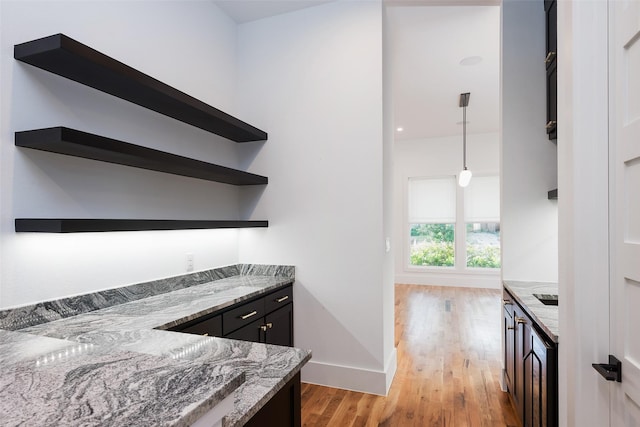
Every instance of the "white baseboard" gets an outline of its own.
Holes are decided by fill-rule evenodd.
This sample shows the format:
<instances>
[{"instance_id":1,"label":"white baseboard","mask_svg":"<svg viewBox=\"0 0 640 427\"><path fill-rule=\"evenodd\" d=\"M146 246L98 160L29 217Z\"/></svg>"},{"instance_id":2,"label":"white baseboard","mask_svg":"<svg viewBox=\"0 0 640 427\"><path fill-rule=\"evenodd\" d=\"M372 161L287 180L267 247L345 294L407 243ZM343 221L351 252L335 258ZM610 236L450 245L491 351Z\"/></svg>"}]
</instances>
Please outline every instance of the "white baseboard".
<instances>
[{"instance_id":1,"label":"white baseboard","mask_svg":"<svg viewBox=\"0 0 640 427\"><path fill-rule=\"evenodd\" d=\"M444 286L459 287L480 288L501 289L502 285L499 273L494 275L484 274L480 275L468 274L442 273L410 273L396 274L394 279L396 284L406 284L427 285Z\"/></svg>"},{"instance_id":2,"label":"white baseboard","mask_svg":"<svg viewBox=\"0 0 640 427\"><path fill-rule=\"evenodd\" d=\"M366 393L386 396L393 380L397 366L397 353L395 347L384 371L380 371L343 366L320 362L312 360L303 367L301 378L302 382Z\"/></svg>"}]
</instances>

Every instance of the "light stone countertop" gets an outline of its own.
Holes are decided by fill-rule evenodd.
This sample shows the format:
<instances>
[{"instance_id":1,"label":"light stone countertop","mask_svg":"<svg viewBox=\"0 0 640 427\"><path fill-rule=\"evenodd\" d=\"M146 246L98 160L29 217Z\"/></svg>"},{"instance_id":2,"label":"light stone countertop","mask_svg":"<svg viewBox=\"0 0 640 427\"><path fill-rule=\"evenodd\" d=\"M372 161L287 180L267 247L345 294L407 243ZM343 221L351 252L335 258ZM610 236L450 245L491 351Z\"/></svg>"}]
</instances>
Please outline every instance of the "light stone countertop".
<instances>
[{"instance_id":1,"label":"light stone countertop","mask_svg":"<svg viewBox=\"0 0 640 427\"><path fill-rule=\"evenodd\" d=\"M533 294L558 294L558 284L549 282L535 282L517 281L505 280L503 285L522 307L531 318L535 321L551 340L555 343L559 343L558 318L558 306L545 305L536 298Z\"/></svg>"},{"instance_id":2,"label":"light stone countertop","mask_svg":"<svg viewBox=\"0 0 640 427\"><path fill-rule=\"evenodd\" d=\"M248 275L239 275L189 287L13 331L0 330L0 411L3 415L2 425L98 425L103 426L146 425L189 426L229 394L234 393L234 410L222 421L225 427L242 426L301 369L311 356L310 351L293 348L172 332L163 330L294 282L291 277Z\"/></svg>"}]
</instances>

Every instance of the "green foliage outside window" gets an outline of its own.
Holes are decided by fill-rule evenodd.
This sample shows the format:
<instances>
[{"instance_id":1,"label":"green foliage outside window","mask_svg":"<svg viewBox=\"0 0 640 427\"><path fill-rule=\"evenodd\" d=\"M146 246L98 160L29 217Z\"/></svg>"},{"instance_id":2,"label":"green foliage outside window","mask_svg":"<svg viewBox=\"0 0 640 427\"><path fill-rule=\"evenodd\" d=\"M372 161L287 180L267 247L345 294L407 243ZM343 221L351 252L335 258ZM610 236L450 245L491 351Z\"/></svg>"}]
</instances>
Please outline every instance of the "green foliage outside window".
<instances>
[{"instance_id":1,"label":"green foliage outside window","mask_svg":"<svg viewBox=\"0 0 640 427\"><path fill-rule=\"evenodd\" d=\"M454 224L411 224L410 234L412 243L411 248L410 259L411 265L422 266L427 266L450 267L454 266L454 256L455 252L454 243Z\"/></svg>"},{"instance_id":2,"label":"green foliage outside window","mask_svg":"<svg viewBox=\"0 0 640 427\"><path fill-rule=\"evenodd\" d=\"M467 267L492 268L501 268L500 257L500 248L495 246L467 245Z\"/></svg>"}]
</instances>

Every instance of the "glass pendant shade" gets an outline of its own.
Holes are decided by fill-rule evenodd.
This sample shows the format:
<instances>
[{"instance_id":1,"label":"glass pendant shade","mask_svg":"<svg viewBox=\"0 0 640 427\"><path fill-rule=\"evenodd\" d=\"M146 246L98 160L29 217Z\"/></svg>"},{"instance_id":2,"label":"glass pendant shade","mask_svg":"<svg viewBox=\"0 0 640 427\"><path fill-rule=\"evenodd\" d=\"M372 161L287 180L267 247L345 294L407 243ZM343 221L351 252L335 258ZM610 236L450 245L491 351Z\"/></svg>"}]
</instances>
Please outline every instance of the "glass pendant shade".
<instances>
[{"instance_id":1,"label":"glass pendant shade","mask_svg":"<svg viewBox=\"0 0 640 427\"><path fill-rule=\"evenodd\" d=\"M467 187L469 184L472 177L472 172L469 170L465 168L459 175L458 183L460 187Z\"/></svg>"}]
</instances>

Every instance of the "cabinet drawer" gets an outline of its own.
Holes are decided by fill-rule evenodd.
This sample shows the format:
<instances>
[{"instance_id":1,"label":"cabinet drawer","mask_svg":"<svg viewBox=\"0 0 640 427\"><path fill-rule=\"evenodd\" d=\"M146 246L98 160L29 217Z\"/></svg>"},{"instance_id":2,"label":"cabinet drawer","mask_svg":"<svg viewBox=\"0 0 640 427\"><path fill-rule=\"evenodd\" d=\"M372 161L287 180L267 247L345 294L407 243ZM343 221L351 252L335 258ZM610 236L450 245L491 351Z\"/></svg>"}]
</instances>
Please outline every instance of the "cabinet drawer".
<instances>
[{"instance_id":1,"label":"cabinet drawer","mask_svg":"<svg viewBox=\"0 0 640 427\"><path fill-rule=\"evenodd\" d=\"M292 286L288 286L285 288L265 296L265 312L269 313L293 301L293 293Z\"/></svg>"},{"instance_id":2,"label":"cabinet drawer","mask_svg":"<svg viewBox=\"0 0 640 427\"><path fill-rule=\"evenodd\" d=\"M178 327L171 329L172 330L179 332L201 335L214 336L222 336L222 319L221 315L217 315L195 323L188 324L183 327L182 325Z\"/></svg>"},{"instance_id":3,"label":"cabinet drawer","mask_svg":"<svg viewBox=\"0 0 640 427\"><path fill-rule=\"evenodd\" d=\"M265 312L265 304L264 297L247 303L222 314L223 319L223 336L264 316Z\"/></svg>"}]
</instances>

